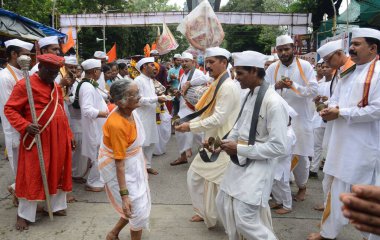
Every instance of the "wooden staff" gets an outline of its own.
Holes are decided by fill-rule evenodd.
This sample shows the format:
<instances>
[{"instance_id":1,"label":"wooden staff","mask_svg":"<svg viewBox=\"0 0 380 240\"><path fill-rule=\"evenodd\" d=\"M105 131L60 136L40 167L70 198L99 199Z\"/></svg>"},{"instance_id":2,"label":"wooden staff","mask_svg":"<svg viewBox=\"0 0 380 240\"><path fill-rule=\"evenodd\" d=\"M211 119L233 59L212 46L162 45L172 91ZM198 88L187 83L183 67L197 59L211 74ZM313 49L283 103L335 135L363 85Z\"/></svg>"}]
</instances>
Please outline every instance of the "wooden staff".
<instances>
[{"instance_id":1,"label":"wooden staff","mask_svg":"<svg viewBox=\"0 0 380 240\"><path fill-rule=\"evenodd\" d=\"M38 122L33 98L31 85L29 75L29 70L31 59L30 57L25 55L21 55L17 60L17 62L21 68L23 72L23 74L26 84L26 88L27 92L28 100L30 107L33 123L38 125ZM41 140L40 134L39 133L35 135L35 138L37 145L39 162L42 179L45 195L46 199L46 203L50 219L51 220L53 220L53 215L51 207L50 197L49 190L46 173L44 160L43 155Z\"/></svg>"}]
</instances>

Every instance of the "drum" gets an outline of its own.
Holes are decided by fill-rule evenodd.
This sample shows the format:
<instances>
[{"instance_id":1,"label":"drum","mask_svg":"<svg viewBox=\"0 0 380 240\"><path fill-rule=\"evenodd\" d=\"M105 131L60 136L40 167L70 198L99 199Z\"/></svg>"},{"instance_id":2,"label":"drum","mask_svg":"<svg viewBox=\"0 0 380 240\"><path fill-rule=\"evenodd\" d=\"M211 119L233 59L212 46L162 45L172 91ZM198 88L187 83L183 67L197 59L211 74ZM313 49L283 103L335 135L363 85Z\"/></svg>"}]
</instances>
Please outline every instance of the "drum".
<instances>
[{"instance_id":1,"label":"drum","mask_svg":"<svg viewBox=\"0 0 380 240\"><path fill-rule=\"evenodd\" d=\"M193 110L195 110L195 106L206 91L208 88L208 86L206 85L200 85L196 86L193 86L189 88L186 92L184 96L184 98L188 107Z\"/></svg>"}]
</instances>

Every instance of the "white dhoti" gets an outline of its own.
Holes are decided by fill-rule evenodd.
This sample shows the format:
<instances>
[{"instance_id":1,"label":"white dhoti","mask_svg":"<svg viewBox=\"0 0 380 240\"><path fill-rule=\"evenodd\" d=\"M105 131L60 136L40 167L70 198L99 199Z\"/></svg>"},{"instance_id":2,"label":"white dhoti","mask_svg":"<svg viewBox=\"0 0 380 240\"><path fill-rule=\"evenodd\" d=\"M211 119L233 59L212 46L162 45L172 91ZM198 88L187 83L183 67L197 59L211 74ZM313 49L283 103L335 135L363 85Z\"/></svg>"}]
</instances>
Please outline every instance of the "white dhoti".
<instances>
[{"instance_id":1,"label":"white dhoti","mask_svg":"<svg viewBox=\"0 0 380 240\"><path fill-rule=\"evenodd\" d=\"M152 166L152 161L153 153L155 149L155 144L157 143L153 143L148 146L144 146L142 147L143 151L146 161L146 168L148 169L152 167L151 164Z\"/></svg>"},{"instance_id":2,"label":"white dhoti","mask_svg":"<svg viewBox=\"0 0 380 240\"><path fill-rule=\"evenodd\" d=\"M25 199L20 198L19 201L18 212L18 216L30 222L35 222L37 207L39 201L29 201ZM53 195L50 195L50 199L52 211L53 212L61 211L62 210L67 209L66 194L67 193L60 190L58 190L57 194Z\"/></svg>"},{"instance_id":3,"label":"white dhoti","mask_svg":"<svg viewBox=\"0 0 380 240\"><path fill-rule=\"evenodd\" d=\"M100 188L104 187L104 182L100 175L98 167L98 162L97 158L93 159L90 159L92 165L87 179L87 183L86 184L90 187L96 188ZM98 148L96 149L99 149L99 145Z\"/></svg>"},{"instance_id":4,"label":"white dhoti","mask_svg":"<svg viewBox=\"0 0 380 240\"><path fill-rule=\"evenodd\" d=\"M165 153L167 144L169 142L171 135L171 116L168 112L166 106L164 106L165 110L164 112L160 114L161 123L157 125L158 134L159 140L157 144L156 142L155 148L153 154L157 155L161 155Z\"/></svg>"},{"instance_id":5,"label":"white dhoti","mask_svg":"<svg viewBox=\"0 0 380 240\"><path fill-rule=\"evenodd\" d=\"M204 219L204 221L207 227L210 228L215 226L217 221L217 211L215 203L215 199L219 189L219 185L216 184L207 180L193 171L192 169L189 169L187 173L187 183L193 207L196 214Z\"/></svg>"},{"instance_id":6,"label":"white dhoti","mask_svg":"<svg viewBox=\"0 0 380 240\"><path fill-rule=\"evenodd\" d=\"M338 196L342 193L346 193L351 192L351 184L346 183L336 178L335 177L332 181L330 190L328 194L327 199L326 206L322 216L321 227L321 231L320 233L322 237L332 239L336 238L341 231L344 226L348 224L349 220L343 216L341 208L343 205Z\"/></svg>"},{"instance_id":7,"label":"white dhoti","mask_svg":"<svg viewBox=\"0 0 380 240\"><path fill-rule=\"evenodd\" d=\"M283 180L285 179L277 180L275 179L273 183L272 191L272 195L274 199L274 201L278 204L282 204L284 209L291 210L292 208L292 200L291 189L289 184L289 180L287 181Z\"/></svg>"},{"instance_id":8,"label":"white dhoti","mask_svg":"<svg viewBox=\"0 0 380 240\"><path fill-rule=\"evenodd\" d=\"M309 174L309 170L310 164L308 156L298 156L298 162L293 171L296 185L300 188L305 188L308 180Z\"/></svg>"},{"instance_id":9,"label":"white dhoti","mask_svg":"<svg viewBox=\"0 0 380 240\"><path fill-rule=\"evenodd\" d=\"M76 149L73 151L72 156L72 177L83 177L86 173L88 166L88 158L84 156L81 154L82 142L82 133L80 132L74 132L74 137L76 144Z\"/></svg>"},{"instance_id":10,"label":"white dhoti","mask_svg":"<svg viewBox=\"0 0 380 240\"><path fill-rule=\"evenodd\" d=\"M310 171L315 173L318 172L320 164L321 159L322 161L323 155L323 140L325 132L325 128L324 127L314 128L314 156L312 159L312 161L310 167Z\"/></svg>"},{"instance_id":11,"label":"white dhoti","mask_svg":"<svg viewBox=\"0 0 380 240\"><path fill-rule=\"evenodd\" d=\"M219 192L216 198L216 203L219 215L228 236L230 240L239 240L244 238L251 240L276 240L277 238L273 232L270 209L257 205L250 205L243 202L230 196L222 191Z\"/></svg>"},{"instance_id":12,"label":"white dhoti","mask_svg":"<svg viewBox=\"0 0 380 240\"><path fill-rule=\"evenodd\" d=\"M287 155L279 157L278 157L272 160L276 162L274 172L274 179L272 189L272 194L274 199L277 204L282 204L285 209L291 210L292 208L292 202L291 189L289 183L290 176L291 160L292 155Z\"/></svg>"}]
</instances>

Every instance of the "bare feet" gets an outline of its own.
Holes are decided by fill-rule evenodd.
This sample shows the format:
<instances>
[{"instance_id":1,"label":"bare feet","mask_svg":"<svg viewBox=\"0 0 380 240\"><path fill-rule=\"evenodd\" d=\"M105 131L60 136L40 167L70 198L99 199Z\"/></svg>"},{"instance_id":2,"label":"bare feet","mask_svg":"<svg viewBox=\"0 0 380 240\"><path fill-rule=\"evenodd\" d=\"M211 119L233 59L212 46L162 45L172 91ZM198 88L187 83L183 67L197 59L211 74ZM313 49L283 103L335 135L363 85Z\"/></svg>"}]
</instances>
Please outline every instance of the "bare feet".
<instances>
[{"instance_id":1,"label":"bare feet","mask_svg":"<svg viewBox=\"0 0 380 240\"><path fill-rule=\"evenodd\" d=\"M306 187L304 188L299 188L299 190L294 198L294 200L298 202L303 201L305 200L306 192Z\"/></svg>"},{"instance_id":2,"label":"bare feet","mask_svg":"<svg viewBox=\"0 0 380 240\"><path fill-rule=\"evenodd\" d=\"M174 166L188 163L189 162L185 159L184 161L182 158L179 158L169 164L172 166Z\"/></svg>"},{"instance_id":3,"label":"bare feet","mask_svg":"<svg viewBox=\"0 0 380 240\"><path fill-rule=\"evenodd\" d=\"M28 224L27 220L26 220L22 218L17 215L16 225L15 226L18 231L28 230L29 226L28 228Z\"/></svg>"},{"instance_id":4,"label":"bare feet","mask_svg":"<svg viewBox=\"0 0 380 240\"><path fill-rule=\"evenodd\" d=\"M311 233L310 235L309 233L307 240L330 240L327 238L322 237L320 233Z\"/></svg>"},{"instance_id":5,"label":"bare feet","mask_svg":"<svg viewBox=\"0 0 380 240\"><path fill-rule=\"evenodd\" d=\"M117 235L111 231L111 232L108 233L106 237L106 240L119 240L118 235Z\"/></svg>"},{"instance_id":6,"label":"bare feet","mask_svg":"<svg viewBox=\"0 0 380 240\"><path fill-rule=\"evenodd\" d=\"M282 204L274 203L270 203L269 206L270 204L270 209L278 209L282 208Z\"/></svg>"},{"instance_id":7,"label":"bare feet","mask_svg":"<svg viewBox=\"0 0 380 240\"><path fill-rule=\"evenodd\" d=\"M186 158L190 158L192 155L192 151L193 150L189 149L187 150L186 151Z\"/></svg>"},{"instance_id":8,"label":"bare feet","mask_svg":"<svg viewBox=\"0 0 380 240\"><path fill-rule=\"evenodd\" d=\"M66 210L60 210L52 213L54 214L52 215L57 216L67 216L67 214ZM49 213L45 210L43 210L44 215L48 216Z\"/></svg>"},{"instance_id":9,"label":"bare feet","mask_svg":"<svg viewBox=\"0 0 380 240\"><path fill-rule=\"evenodd\" d=\"M158 175L159 174L158 171L152 168L148 168L147 171L149 174Z\"/></svg>"},{"instance_id":10,"label":"bare feet","mask_svg":"<svg viewBox=\"0 0 380 240\"><path fill-rule=\"evenodd\" d=\"M87 185L86 184L85 189L86 191L95 192L102 192L104 189L104 187L91 187Z\"/></svg>"},{"instance_id":11,"label":"bare feet","mask_svg":"<svg viewBox=\"0 0 380 240\"><path fill-rule=\"evenodd\" d=\"M15 191L12 187L11 185L7 187L8 192L12 195L12 202L15 207L18 207L19 201L18 203L18 198L16 196Z\"/></svg>"},{"instance_id":12,"label":"bare feet","mask_svg":"<svg viewBox=\"0 0 380 240\"><path fill-rule=\"evenodd\" d=\"M320 205L315 205L313 209L317 211L324 211L325 207L324 208L324 204L318 204Z\"/></svg>"},{"instance_id":13,"label":"bare feet","mask_svg":"<svg viewBox=\"0 0 380 240\"><path fill-rule=\"evenodd\" d=\"M77 183L82 184L86 183L86 179L85 179L81 177L72 177L73 182Z\"/></svg>"},{"instance_id":14,"label":"bare feet","mask_svg":"<svg viewBox=\"0 0 380 240\"><path fill-rule=\"evenodd\" d=\"M194 215L190 220L192 222L200 222L204 221L204 219L198 215Z\"/></svg>"},{"instance_id":15,"label":"bare feet","mask_svg":"<svg viewBox=\"0 0 380 240\"><path fill-rule=\"evenodd\" d=\"M70 194L68 194L67 197L66 202L68 203L72 203L77 202L76 198L74 198L76 197Z\"/></svg>"},{"instance_id":16,"label":"bare feet","mask_svg":"<svg viewBox=\"0 0 380 240\"><path fill-rule=\"evenodd\" d=\"M292 212L292 210L283 208L281 208L274 211L276 214L282 215L287 214L291 212Z\"/></svg>"}]
</instances>

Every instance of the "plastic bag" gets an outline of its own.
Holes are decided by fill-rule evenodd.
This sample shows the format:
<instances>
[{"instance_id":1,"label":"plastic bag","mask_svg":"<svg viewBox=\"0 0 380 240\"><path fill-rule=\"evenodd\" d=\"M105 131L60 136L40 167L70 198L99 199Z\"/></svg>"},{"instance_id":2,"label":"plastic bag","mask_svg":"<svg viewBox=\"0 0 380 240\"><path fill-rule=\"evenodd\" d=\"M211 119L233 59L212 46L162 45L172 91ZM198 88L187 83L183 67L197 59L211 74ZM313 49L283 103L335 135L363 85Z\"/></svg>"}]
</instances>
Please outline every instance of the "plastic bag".
<instances>
[{"instance_id":1,"label":"plastic bag","mask_svg":"<svg viewBox=\"0 0 380 240\"><path fill-rule=\"evenodd\" d=\"M172 50L174 50L179 46L177 42L172 34L170 30L164 22L163 25L163 31L156 44L156 48L160 55L166 54Z\"/></svg>"},{"instance_id":2,"label":"plastic bag","mask_svg":"<svg viewBox=\"0 0 380 240\"><path fill-rule=\"evenodd\" d=\"M219 46L222 42L224 38L224 32L222 27L219 21L210 4L207 0L205 0L202 2L186 16L177 28L187 39L192 46L197 49L204 51L206 48Z\"/></svg>"}]
</instances>

